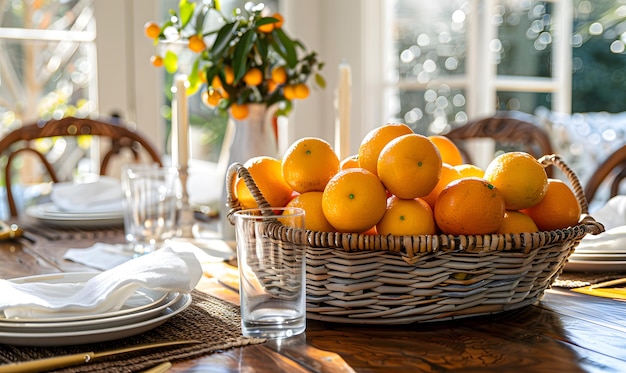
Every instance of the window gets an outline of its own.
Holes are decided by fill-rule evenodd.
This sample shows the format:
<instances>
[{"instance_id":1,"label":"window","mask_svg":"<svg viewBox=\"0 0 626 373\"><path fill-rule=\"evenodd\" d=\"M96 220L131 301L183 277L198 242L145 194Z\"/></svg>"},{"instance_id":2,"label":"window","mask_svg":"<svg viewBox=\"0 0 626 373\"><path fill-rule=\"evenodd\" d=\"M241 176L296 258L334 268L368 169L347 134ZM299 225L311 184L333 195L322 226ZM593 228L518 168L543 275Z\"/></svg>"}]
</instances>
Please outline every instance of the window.
<instances>
[{"instance_id":1,"label":"window","mask_svg":"<svg viewBox=\"0 0 626 373\"><path fill-rule=\"evenodd\" d=\"M33 121L40 118L59 117L66 113L81 112L85 114L95 110L96 106L96 70L95 29L92 0L75 0L62 2L56 1L31 3L22 1L5 2L0 17L0 122L3 131L10 127L17 126L26 121Z\"/></svg>"},{"instance_id":2,"label":"window","mask_svg":"<svg viewBox=\"0 0 626 373\"><path fill-rule=\"evenodd\" d=\"M563 112L569 112L571 76L562 72L569 71L571 56L569 40L558 36L571 34L571 11L563 1L446 0L437 2L418 2L407 0L397 0L389 3L386 10L391 13L391 28L393 32L393 56L387 71L395 72L386 77L385 82L390 100L386 108L387 117L407 123L418 133L435 134L448 132L451 122L464 123L469 118L491 113L497 109L531 112L540 105Z\"/></svg>"}]
</instances>

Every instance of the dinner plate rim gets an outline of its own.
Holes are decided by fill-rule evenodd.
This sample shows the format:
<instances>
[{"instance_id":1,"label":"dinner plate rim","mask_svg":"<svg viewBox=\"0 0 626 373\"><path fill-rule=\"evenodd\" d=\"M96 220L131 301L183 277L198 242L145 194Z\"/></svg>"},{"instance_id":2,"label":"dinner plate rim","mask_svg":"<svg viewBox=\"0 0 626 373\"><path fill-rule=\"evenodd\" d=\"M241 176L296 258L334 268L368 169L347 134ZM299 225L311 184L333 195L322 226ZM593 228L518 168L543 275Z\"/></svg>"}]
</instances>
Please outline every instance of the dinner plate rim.
<instances>
[{"instance_id":1,"label":"dinner plate rim","mask_svg":"<svg viewBox=\"0 0 626 373\"><path fill-rule=\"evenodd\" d=\"M120 226L123 224L124 220L123 214L119 214L106 216L100 216L92 214L75 214L73 213L65 217L55 217L43 214L40 213L40 205L27 206L24 213L30 218L52 226L78 228L76 227L89 228L107 226Z\"/></svg>"},{"instance_id":2,"label":"dinner plate rim","mask_svg":"<svg viewBox=\"0 0 626 373\"><path fill-rule=\"evenodd\" d=\"M178 301L160 312L160 316L146 320L142 322L107 328L77 331L42 333L24 333L0 332L0 343L12 345L31 346L55 346L72 345L101 342L124 338L145 332L161 325L190 306L192 302L192 298L191 294L183 294Z\"/></svg>"},{"instance_id":3,"label":"dinner plate rim","mask_svg":"<svg viewBox=\"0 0 626 373\"><path fill-rule=\"evenodd\" d=\"M620 270L624 270L626 267L626 261L604 261L576 260L570 258L564 267L564 271L569 272L603 272Z\"/></svg>"},{"instance_id":4,"label":"dinner plate rim","mask_svg":"<svg viewBox=\"0 0 626 373\"><path fill-rule=\"evenodd\" d=\"M84 330L91 326L96 325L100 328L110 328L144 321L173 305L182 297L182 293L176 292L169 292L162 302L157 303L154 307L141 310L135 313L130 313L113 317L98 318L67 322L37 322L7 323L0 321L0 332L12 332L19 331L25 333L52 333L56 331L70 331L74 332Z\"/></svg>"},{"instance_id":5,"label":"dinner plate rim","mask_svg":"<svg viewBox=\"0 0 626 373\"><path fill-rule=\"evenodd\" d=\"M101 319L116 317L141 311L142 310L153 307L164 300L168 295L168 291L164 291L141 288L135 291L149 291L157 293L161 293L156 300L144 305L122 310L113 311L97 314L68 316L63 317L32 319L27 318L19 319L10 319L0 316L0 321L4 322L29 323L53 323ZM75 282L88 281L102 272L66 272L64 273L44 274L20 277L6 280L19 283L34 282L39 282L46 279L53 280L58 280L67 279L67 282Z\"/></svg>"}]
</instances>

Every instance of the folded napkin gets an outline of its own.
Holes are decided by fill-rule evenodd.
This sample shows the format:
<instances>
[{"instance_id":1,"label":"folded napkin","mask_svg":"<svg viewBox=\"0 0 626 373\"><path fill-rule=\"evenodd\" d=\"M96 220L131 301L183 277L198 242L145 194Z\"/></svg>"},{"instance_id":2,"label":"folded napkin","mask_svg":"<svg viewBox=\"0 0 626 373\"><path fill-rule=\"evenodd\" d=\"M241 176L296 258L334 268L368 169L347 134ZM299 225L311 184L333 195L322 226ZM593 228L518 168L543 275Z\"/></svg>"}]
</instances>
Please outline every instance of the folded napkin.
<instances>
[{"instance_id":1,"label":"folded napkin","mask_svg":"<svg viewBox=\"0 0 626 373\"><path fill-rule=\"evenodd\" d=\"M128 261L118 266L99 274L82 284L70 283L47 283L43 282L23 283L15 283L5 280L0 280L0 311L3 311L6 318L49 318L102 313L119 310L130 296L139 288L143 288L171 292L191 292L202 277L202 267L193 254L183 252L177 253L168 247Z\"/></svg>"},{"instance_id":2,"label":"folded napkin","mask_svg":"<svg viewBox=\"0 0 626 373\"><path fill-rule=\"evenodd\" d=\"M70 260L87 266L93 268L101 270L108 270L119 265L124 263L133 258L135 252L125 244L111 244L98 242L87 248L69 248L64 255L64 259Z\"/></svg>"},{"instance_id":3,"label":"folded napkin","mask_svg":"<svg viewBox=\"0 0 626 373\"><path fill-rule=\"evenodd\" d=\"M610 199L606 204L595 211L590 215L603 224L606 230L621 226L626 225L626 195L619 195Z\"/></svg>"},{"instance_id":4,"label":"folded napkin","mask_svg":"<svg viewBox=\"0 0 626 373\"><path fill-rule=\"evenodd\" d=\"M61 210L72 212L121 212L123 193L120 181L112 177L105 176L101 176L96 180L82 183L68 182L60 182L53 185L50 197L53 204Z\"/></svg>"},{"instance_id":5,"label":"folded napkin","mask_svg":"<svg viewBox=\"0 0 626 373\"><path fill-rule=\"evenodd\" d=\"M604 253L607 254L613 253L614 254L624 254L626 257L626 225L622 225L607 230L597 235L585 235L576 248L573 257L576 258L576 254ZM619 260L623 260L621 257Z\"/></svg>"}]
</instances>

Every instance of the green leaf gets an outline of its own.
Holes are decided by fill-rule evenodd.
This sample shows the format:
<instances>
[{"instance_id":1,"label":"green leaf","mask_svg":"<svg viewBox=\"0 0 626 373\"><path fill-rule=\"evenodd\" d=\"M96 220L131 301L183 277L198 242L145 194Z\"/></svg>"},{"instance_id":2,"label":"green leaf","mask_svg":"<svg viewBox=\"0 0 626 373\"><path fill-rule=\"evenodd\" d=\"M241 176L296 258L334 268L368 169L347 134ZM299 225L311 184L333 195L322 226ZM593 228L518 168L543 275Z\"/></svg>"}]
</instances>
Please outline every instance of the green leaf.
<instances>
[{"instance_id":1,"label":"green leaf","mask_svg":"<svg viewBox=\"0 0 626 373\"><path fill-rule=\"evenodd\" d=\"M209 7L205 4L198 13L196 17L196 22L195 26L196 34L201 35L203 34L204 25L205 19L207 15L209 12Z\"/></svg>"},{"instance_id":2,"label":"green leaf","mask_svg":"<svg viewBox=\"0 0 626 373\"><path fill-rule=\"evenodd\" d=\"M321 75L318 73L316 73L315 76L315 80L317 85L323 89L326 87L326 82L322 75Z\"/></svg>"},{"instance_id":3,"label":"green leaf","mask_svg":"<svg viewBox=\"0 0 626 373\"><path fill-rule=\"evenodd\" d=\"M181 28L184 28L190 21L194 13L195 8L196 4L195 2L190 2L187 0L181 0L179 4L179 16L181 23Z\"/></svg>"},{"instance_id":4,"label":"green leaf","mask_svg":"<svg viewBox=\"0 0 626 373\"><path fill-rule=\"evenodd\" d=\"M200 82L199 66L200 60L196 59L192 68L191 72L188 77L189 85L189 86L186 91L186 95L190 96L197 92L200 87L202 84L201 80Z\"/></svg>"},{"instance_id":5,"label":"green leaf","mask_svg":"<svg viewBox=\"0 0 626 373\"><path fill-rule=\"evenodd\" d=\"M165 54L164 61L164 65L165 69L168 73L173 74L178 70L178 55L172 51L171 50L167 50Z\"/></svg>"},{"instance_id":6,"label":"green leaf","mask_svg":"<svg viewBox=\"0 0 626 373\"><path fill-rule=\"evenodd\" d=\"M233 22L223 26L218 33L211 49L211 55L219 59L223 57L222 55L229 45L234 36L234 32L239 22Z\"/></svg>"},{"instance_id":7,"label":"green leaf","mask_svg":"<svg viewBox=\"0 0 626 373\"><path fill-rule=\"evenodd\" d=\"M290 68L294 68L298 62L297 54L295 49L295 45L294 41L289 38L282 29L275 29L274 31L278 38L273 40L275 49L283 58L287 64Z\"/></svg>"},{"instance_id":8,"label":"green leaf","mask_svg":"<svg viewBox=\"0 0 626 373\"><path fill-rule=\"evenodd\" d=\"M275 23L279 21L277 18L271 17L263 17L256 21L256 25L257 27L263 25L271 23Z\"/></svg>"},{"instance_id":9,"label":"green leaf","mask_svg":"<svg viewBox=\"0 0 626 373\"><path fill-rule=\"evenodd\" d=\"M244 33L235 47L234 55L233 60L233 68L235 77L234 81L237 82L244 76L247 70L247 54L251 51L256 35L255 31L252 28Z\"/></svg>"},{"instance_id":10,"label":"green leaf","mask_svg":"<svg viewBox=\"0 0 626 373\"><path fill-rule=\"evenodd\" d=\"M266 38L261 37L257 37L255 41L255 47L262 61L267 61L268 51L268 47L267 43Z\"/></svg>"}]
</instances>

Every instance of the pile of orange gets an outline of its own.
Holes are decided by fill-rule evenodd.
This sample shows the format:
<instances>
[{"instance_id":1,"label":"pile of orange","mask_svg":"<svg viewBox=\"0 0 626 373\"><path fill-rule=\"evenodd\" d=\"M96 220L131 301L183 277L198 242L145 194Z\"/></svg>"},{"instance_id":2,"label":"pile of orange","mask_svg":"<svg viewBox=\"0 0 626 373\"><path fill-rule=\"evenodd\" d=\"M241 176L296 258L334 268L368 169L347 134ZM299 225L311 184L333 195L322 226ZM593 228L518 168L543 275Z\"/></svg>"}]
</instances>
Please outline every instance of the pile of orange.
<instances>
[{"instance_id":1,"label":"pile of orange","mask_svg":"<svg viewBox=\"0 0 626 373\"><path fill-rule=\"evenodd\" d=\"M548 178L543 166L532 156L524 152L508 152L495 157L485 169L466 163L459 148L446 136L425 136L417 134L404 124L387 124L372 130L362 139L358 153L340 160L329 143L322 139L313 137L302 138L292 143L281 159L257 156L245 164L262 194L273 207L300 207L306 211L306 228L313 231L358 233L386 235L430 235L439 233L457 235L505 234L560 229L577 224L582 210L571 188L560 180ZM256 202L243 180L237 179L235 187L236 195L244 208L256 207Z\"/></svg>"}]
</instances>

